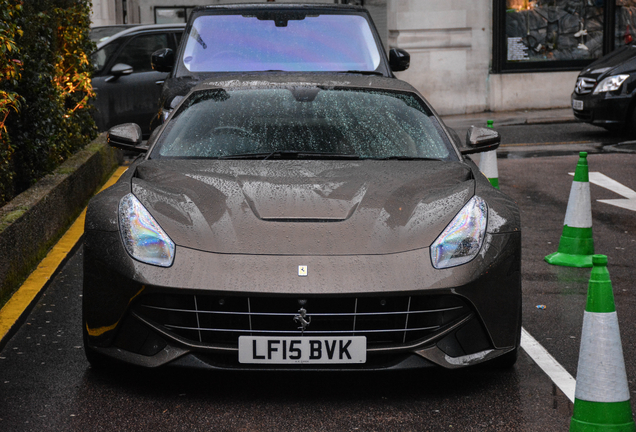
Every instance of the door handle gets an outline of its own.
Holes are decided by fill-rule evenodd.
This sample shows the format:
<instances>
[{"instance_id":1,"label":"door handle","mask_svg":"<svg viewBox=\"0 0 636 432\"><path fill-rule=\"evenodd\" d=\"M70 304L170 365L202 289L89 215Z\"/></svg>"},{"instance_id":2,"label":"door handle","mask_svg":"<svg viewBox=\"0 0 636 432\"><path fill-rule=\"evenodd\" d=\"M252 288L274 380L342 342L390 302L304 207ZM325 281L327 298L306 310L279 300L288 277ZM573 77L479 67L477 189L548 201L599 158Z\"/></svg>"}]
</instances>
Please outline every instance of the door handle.
<instances>
[{"instance_id":1,"label":"door handle","mask_svg":"<svg viewBox=\"0 0 636 432\"><path fill-rule=\"evenodd\" d=\"M156 85L160 85L164 84L165 80L159 80L155 82Z\"/></svg>"}]
</instances>

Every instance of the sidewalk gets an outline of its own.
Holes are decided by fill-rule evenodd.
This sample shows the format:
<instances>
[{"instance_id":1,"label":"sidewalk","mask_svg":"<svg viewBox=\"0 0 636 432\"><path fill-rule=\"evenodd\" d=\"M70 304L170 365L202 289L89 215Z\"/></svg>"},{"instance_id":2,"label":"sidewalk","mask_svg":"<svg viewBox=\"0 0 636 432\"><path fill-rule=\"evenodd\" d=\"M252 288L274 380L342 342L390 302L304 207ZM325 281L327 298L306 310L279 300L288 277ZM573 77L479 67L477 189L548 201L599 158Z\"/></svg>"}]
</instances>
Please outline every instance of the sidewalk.
<instances>
[{"instance_id":1,"label":"sidewalk","mask_svg":"<svg viewBox=\"0 0 636 432\"><path fill-rule=\"evenodd\" d=\"M563 123L574 122L576 121L571 108L561 108L557 109L523 110L514 111L490 112L475 113L460 115L453 115L441 116L445 124L459 132L465 130L472 125L486 127L486 120L494 120L494 127L501 126L532 124Z\"/></svg>"},{"instance_id":2,"label":"sidewalk","mask_svg":"<svg viewBox=\"0 0 636 432\"><path fill-rule=\"evenodd\" d=\"M523 110L498 112L487 112L458 115L441 116L446 125L456 130L461 135L472 125L486 127L488 120L493 120L495 129L502 126L565 123L576 122L571 108L561 108L557 109ZM578 143L549 143L527 144L502 144L497 151L497 158L518 157L537 154L553 156L575 154L582 151L592 154L607 151L602 143L590 142L580 142ZM617 151L634 152L628 148L622 150L613 145L612 150ZM479 154L472 158L478 160Z\"/></svg>"}]
</instances>

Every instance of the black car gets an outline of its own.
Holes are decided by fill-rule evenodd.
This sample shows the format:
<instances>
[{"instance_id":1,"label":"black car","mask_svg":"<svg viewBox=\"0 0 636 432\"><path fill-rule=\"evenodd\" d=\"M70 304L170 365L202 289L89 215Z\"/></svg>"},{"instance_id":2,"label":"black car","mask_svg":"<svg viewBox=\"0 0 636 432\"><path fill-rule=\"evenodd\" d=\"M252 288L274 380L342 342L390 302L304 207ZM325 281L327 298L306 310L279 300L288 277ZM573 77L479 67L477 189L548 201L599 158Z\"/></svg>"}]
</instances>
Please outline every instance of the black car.
<instances>
[{"instance_id":1,"label":"black car","mask_svg":"<svg viewBox=\"0 0 636 432\"><path fill-rule=\"evenodd\" d=\"M162 123L159 119L161 85L168 74L153 70L151 64L151 54L157 50L165 48L174 49L178 46L185 24L168 24L164 25L154 25L134 26L110 36L97 45L97 50L90 56L95 68L92 84L97 96L92 102L95 108L93 116L100 131L106 130L115 125L132 121L140 125L145 136L149 136L152 129L152 121L156 118L155 125ZM98 34L103 27L95 29ZM105 28L110 31L111 27Z\"/></svg>"},{"instance_id":2,"label":"black car","mask_svg":"<svg viewBox=\"0 0 636 432\"><path fill-rule=\"evenodd\" d=\"M336 369L345 370L404 369L439 366L450 369L491 361L507 367L515 362L521 340L521 236L518 205L490 184L466 154L496 149L500 135L491 129L470 128L465 143L457 143L423 97L407 83L390 77L334 74L234 74L222 74L193 88L143 148L139 126L130 123L111 129L108 139L112 145L146 154L134 162L117 184L93 198L87 211L84 242L83 327L87 358L98 367L115 360L146 367L171 366L211 369Z\"/></svg>"},{"instance_id":3,"label":"black car","mask_svg":"<svg viewBox=\"0 0 636 432\"><path fill-rule=\"evenodd\" d=\"M140 25L138 24L115 24L117 25L92 26L89 33L90 39L97 44L104 42L109 38L121 32Z\"/></svg>"},{"instance_id":4,"label":"black car","mask_svg":"<svg viewBox=\"0 0 636 432\"><path fill-rule=\"evenodd\" d=\"M203 80L212 78L220 73L233 72L281 72L352 73L393 77L393 71L403 71L409 67L410 57L406 51L392 48L387 57L380 38L369 13L364 7L350 5L261 3L257 4L217 5L196 8L190 15L183 42L176 53L173 49L165 49L153 54L153 69L170 73L162 89L164 118L190 89Z\"/></svg>"},{"instance_id":5,"label":"black car","mask_svg":"<svg viewBox=\"0 0 636 432\"><path fill-rule=\"evenodd\" d=\"M571 99L574 115L578 120L600 126L610 130L620 130L626 128L632 133L636 131L636 43L622 47L594 62L581 72L577 80Z\"/></svg>"}]
</instances>

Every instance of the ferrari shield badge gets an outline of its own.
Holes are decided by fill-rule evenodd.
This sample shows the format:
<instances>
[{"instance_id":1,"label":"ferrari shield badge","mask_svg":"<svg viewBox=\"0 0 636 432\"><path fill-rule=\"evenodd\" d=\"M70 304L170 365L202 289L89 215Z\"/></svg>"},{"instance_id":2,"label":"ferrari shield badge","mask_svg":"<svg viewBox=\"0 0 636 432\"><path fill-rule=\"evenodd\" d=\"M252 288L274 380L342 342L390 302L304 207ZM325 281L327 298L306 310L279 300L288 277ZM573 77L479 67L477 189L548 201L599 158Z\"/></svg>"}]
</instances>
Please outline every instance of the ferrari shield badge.
<instances>
[{"instance_id":1,"label":"ferrari shield badge","mask_svg":"<svg viewBox=\"0 0 636 432\"><path fill-rule=\"evenodd\" d=\"M307 266L305 265L301 265L299 266L298 267L298 276L307 276L308 272Z\"/></svg>"}]
</instances>

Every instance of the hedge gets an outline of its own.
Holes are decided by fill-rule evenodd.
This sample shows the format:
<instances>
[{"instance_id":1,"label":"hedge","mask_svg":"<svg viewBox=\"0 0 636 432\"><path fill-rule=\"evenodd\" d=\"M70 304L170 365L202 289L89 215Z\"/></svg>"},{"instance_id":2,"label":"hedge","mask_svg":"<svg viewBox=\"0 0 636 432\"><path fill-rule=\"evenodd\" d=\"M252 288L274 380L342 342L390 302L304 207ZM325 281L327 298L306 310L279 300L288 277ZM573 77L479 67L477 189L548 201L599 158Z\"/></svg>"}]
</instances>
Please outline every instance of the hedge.
<instances>
[{"instance_id":1,"label":"hedge","mask_svg":"<svg viewBox=\"0 0 636 432\"><path fill-rule=\"evenodd\" d=\"M89 38L90 16L90 0L0 0L0 13L2 17L0 24L0 206L27 188L93 139L96 135L96 127L90 115L89 99L94 96L91 85L90 77L92 70L89 55L96 48Z\"/></svg>"}]
</instances>

